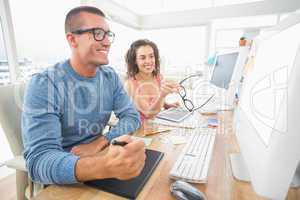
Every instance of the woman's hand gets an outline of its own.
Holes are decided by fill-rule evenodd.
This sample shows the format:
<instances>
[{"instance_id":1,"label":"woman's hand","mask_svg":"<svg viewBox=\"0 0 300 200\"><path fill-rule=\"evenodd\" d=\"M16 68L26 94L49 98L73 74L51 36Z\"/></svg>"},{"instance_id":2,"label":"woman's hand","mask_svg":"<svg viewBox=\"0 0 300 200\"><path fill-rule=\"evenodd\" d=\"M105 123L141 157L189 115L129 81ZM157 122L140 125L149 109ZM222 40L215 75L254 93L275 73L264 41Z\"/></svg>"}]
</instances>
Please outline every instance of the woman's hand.
<instances>
[{"instance_id":1,"label":"woman's hand","mask_svg":"<svg viewBox=\"0 0 300 200\"><path fill-rule=\"evenodd\" d=\"M165 97L169 94L174 92L178 92L180 85L174 81L164 80L162 80L161 85L160 95L164 98Z\"/></svg>"},{"instance_id":2,"label":"woman's hand","mask_svg":"<svg viewBox=\"0 0 300 200\"><path fill-rule=\"evenodd\" d=\"M166 103L164 104L164 108L167 109L174 107L176 108L181 106L179 102L174 102L176 103Z\"/></svg>"}]
</instances>

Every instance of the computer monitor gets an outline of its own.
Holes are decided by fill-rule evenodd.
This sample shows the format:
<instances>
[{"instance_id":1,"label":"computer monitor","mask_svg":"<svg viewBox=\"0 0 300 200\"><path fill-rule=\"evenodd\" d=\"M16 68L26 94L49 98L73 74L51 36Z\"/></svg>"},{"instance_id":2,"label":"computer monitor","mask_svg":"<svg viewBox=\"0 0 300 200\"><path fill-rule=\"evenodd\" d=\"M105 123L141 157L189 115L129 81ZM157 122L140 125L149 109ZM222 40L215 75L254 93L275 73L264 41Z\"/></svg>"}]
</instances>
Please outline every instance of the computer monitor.
<instances>
[{"instance_id":1,"label":"computer monitor","mask_svg":"<svg viewBox=\"0 0 300 200\"><path fill-rule=\"evenodd\" d=\"M235 113L235 125L237 138L240 148L241 154L235 154L231 155L231 164L234 177L241 180L250 180L256 193L262 196L273 199L284 199L293 180L295 180L294 185L299 185L298 176L296 172L300 158L300 136L299 132L300 128L299 118L300 114L300 37L300 14L295 14L287 27L286 22L282 22L283 25L279 24L277 31L260 41L253 68L248 72L243 85L243 89L238 107Z\"/></svg>"},{"instance_id":2,"label":"computer monitor","mask_svg":"<svg viewBox=\"0 0 300 200\"><path fill-rule=\"evenodd\" d=\"M211 76L210 83L220 88L228 89L232 76L238 57L239 53L238 51L236 51L232 52L219 54L217 54L213 68L213 71Z\"/></svg>"},{"instance_id":3,"label":"computer monitor","mask_svg":"<svg viewBox=\"0 0 300 200\"><path fill-rule=\"evenodd\" d=\"M239 86L242 74L248 55L249 51L249 47L240 47L240 48L226 52L218 53L216 57L215 63L210 77L210 82L215 88L214 92L216 97L217 97L219 102L217 107L221 107L216 110L231 110L233 107L235 97L235 93L236 93Z\"/></svg>"}]
</instances>

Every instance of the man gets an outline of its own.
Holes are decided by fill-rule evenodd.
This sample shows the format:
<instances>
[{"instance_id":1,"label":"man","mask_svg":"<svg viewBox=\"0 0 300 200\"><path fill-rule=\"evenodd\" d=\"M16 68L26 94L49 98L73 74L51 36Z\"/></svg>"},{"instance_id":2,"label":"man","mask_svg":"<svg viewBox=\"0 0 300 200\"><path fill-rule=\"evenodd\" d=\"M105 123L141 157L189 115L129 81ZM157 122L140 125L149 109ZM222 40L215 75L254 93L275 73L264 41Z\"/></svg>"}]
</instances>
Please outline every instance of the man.
<instances>
[{"instance_id":1,"label":"man","mask_svg":"<svg viewBox=\"0 0 300 200\"><path fill-rule=\"evenodd\" d=\"M83 6L72 9L66 16L65 27L66 36L72 52L70 59L58 64L42 73L35 75L29 83L25 94L22 117L22 133L25 150L24 152L27 168L33 181L45 184L70 184L95 179L111 178L128 179L137 176L143 168L145 160L145 149L143 141L133 141L127 134L134 131L140 126L139 115L127 96L117 75L112 68L103 65L109 64L107 55L114 36L110 30L102 11L94 7ZM102 136L102 131L109 119L112 110L119 119L119 123L104 136ZM112 145L105 149L105 153L99 154L109 143L114 138L119 141L124 141L129 143L123 147Z\"/></svg>"}]
</instances>

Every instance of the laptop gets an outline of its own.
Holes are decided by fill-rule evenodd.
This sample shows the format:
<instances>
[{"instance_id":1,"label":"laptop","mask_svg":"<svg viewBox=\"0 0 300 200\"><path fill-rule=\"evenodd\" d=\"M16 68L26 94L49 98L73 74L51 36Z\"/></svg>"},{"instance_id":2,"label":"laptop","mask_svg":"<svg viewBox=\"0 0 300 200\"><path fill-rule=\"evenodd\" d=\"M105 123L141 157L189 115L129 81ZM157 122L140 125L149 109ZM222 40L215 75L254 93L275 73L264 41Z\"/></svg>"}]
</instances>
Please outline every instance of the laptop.
<instances>
[{"instance_id":1,"label":"laptop","mask_svg":"<svg viewBox=\"0 0 300 200\"><path fill-rule=\"evenodd\" d=\"M162 111L156 116L157 118L167 120L173 122L180 122L184 120L186 118L190 116L193 112L191 112L181 107L177 107L179 108L172 108L165 110Z\"/></svg>"}]
</instances>

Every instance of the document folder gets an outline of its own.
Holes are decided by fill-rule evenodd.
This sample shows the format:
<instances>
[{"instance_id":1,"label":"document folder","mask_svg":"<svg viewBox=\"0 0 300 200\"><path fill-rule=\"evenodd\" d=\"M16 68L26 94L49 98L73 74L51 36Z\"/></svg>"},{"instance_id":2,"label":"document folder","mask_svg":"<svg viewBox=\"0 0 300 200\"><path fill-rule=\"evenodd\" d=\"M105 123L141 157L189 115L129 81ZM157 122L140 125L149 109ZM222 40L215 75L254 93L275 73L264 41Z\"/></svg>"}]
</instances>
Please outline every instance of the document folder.
<instances>
[{"instance_id":1,"label":"document folder","mask_svg":"<svg viewBox=\"0 0 300 200\"><path fill-rule=\"evenodd\" d=\"M164 154L161 152L147 149L146 152L146 156L145 165L140 175L139 176L129 180L120 180L112 178L108 179L96 180L85 182L85 184L96 188L105 191L131 199L135 199L147 181L148 180L162 158Z\"/></svg>"}]
</instances>

